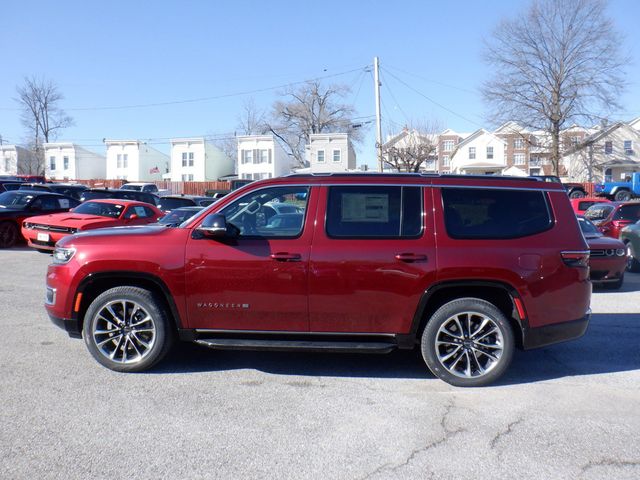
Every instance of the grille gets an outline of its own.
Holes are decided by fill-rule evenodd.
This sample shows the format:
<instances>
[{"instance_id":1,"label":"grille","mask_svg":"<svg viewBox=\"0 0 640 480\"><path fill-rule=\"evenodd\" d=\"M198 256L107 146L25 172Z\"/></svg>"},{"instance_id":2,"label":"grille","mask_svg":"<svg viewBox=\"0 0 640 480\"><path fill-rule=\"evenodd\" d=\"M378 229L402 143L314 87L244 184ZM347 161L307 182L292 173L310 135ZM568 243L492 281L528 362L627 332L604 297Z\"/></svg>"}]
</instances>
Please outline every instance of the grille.
<instances>
[{"instance_id":1,"label":"grille","mask_svg":"<svg viewBox=\"0 0 640 480\"><path fill-rule=\"evenodd\" d=\"M606 257L604 256L610 257L615 255L615 250L613 249L594 249L590 251L590 257Z\"/></svg>"},{"instance_id":2,"label":"grille","mask_svg":"<svg viewBox=\"0 0 640 480\"><path fill-rule=\"evenodd\" d=\"M42 224L32 223L27 222L25 225L26 228L31 229L63 233L74 233L78 230L76 228L68 227L55 226Z\"/></svg>"}]
</instances>

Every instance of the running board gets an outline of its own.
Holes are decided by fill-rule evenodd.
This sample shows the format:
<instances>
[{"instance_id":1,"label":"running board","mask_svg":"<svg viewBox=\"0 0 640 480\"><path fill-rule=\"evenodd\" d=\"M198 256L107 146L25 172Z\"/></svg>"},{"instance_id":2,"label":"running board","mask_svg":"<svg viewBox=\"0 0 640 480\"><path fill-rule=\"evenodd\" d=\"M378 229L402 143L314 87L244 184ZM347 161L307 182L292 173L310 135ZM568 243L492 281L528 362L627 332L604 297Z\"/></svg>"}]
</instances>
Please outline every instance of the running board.
<instances>
[{"instance_id":1,"label":"running board","mask_svg":"<svg viewBox=\"0 0 640 480\"><path fill-rule=\"evenodd\" d=\"M232 350L252 350L283 351L298 350L324 352L365 353L387 353L397 348L397 344L386 342L360 342L338 341L315 341L291 340L236 339L223 338L218 338L214 339L198 339L194 341L197 344L205 346L213 349Z\"/></svg>"}]
</instances>

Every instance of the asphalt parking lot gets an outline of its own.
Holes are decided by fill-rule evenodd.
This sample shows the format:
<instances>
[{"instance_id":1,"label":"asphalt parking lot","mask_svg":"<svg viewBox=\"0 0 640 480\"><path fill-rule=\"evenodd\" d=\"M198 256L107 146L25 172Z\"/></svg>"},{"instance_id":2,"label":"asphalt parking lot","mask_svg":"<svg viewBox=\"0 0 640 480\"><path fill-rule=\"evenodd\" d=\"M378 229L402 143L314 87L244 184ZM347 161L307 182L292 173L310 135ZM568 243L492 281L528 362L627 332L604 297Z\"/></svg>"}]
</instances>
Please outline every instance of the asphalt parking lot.
<instances>
[{"instance_id":1,"label":"asphalt parking lot","mask_svg":"<svg viewBox=\"0 0 640 480\"><path fill-rule=\"evenodd\" d=\"M621 291L594 291L592 324L583 339L534 351L517 353L508 374L495 387L461 390L435 379L410 351L381 355L219 352L184 344L152 372L141 374L119 374L103 368L91 358L82 341L72 339L50 323L43 308L44 274L50 257L24 248L0 251L0 479L43 478L185 478L460 479L486 477L494 479L640 479L640 274L628 274Z\"/></svg>"}]
</instances>

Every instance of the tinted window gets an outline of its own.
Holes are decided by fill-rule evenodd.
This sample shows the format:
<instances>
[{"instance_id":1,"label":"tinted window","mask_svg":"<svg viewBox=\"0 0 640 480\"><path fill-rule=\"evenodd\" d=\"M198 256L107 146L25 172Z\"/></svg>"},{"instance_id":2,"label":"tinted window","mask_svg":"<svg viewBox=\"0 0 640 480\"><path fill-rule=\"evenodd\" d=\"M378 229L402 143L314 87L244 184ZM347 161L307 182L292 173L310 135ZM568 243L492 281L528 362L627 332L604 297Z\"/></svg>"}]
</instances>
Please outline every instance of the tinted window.
<instances>
[{"instance_id":1,"label":"tinted window","mask_svg":"<svg viewBox=\"0 0 640 480\"><path fill-rule=\"evenodd\" d=\"M380 186L338 186L330 187L327 211L326 230L329 237L370 238L397 238L416 237L421 234L422 226L422 196L420 187Z\"/></svg>"},{"instance_id":2,"label":"tinted window","mask_svg":"<svg viewBox=\"0 0 640 480\"><path fill-rule=\"evenodd\" d=\"M600 236L602 235L598 228L590 221L584 218L578 218L580 227L582 231L585 236Z\"/></svg>"},{"instance_id":3,"label":"tinted window","mask_svg":"<svg viewBox=\"0 0 640 480\"><path fill-rule=\"evenodd\" d=\"M85 201L94 199L111 198L114 196L109 192L95 191L84 191L81 196L81 200Z\"/></svg>"},{"instance_id":4,"label":"tinted window","mask_svg":"<svg viewBox=\"0 0 640 480\"><path fill-rule=\"evenodd\" d=\"M171 198L161 197L159 200L158 206L161 210L168 211L181 207L194 206L195 202L189 198Z\"/></svg>"},{"instance_id":5,"label":"tinted window","mask_svg":"<svg viewBox=\"0 0 640 480\"><path fill-rule=\"evenodd\" d=\"M552 224L552 219L548 206L545 193L541 191L509 190L465 188L443 188L442 192L445 222L447 231L450 237L461 239L491 239L514 238L530 235L544 231L550 228Z\"/></svg>"},{"instance_id":6,"label":"tinted window","mask_svg":"<svg viewBox=\"0 0 640 480\"><path fill-rule=\"evenodd\" d=\"M12 192L7 192L0 194L0 206L7 207L11 208L24 207L34 198L34 194L27 192L22 192L14 191Z\"/></svg>"},{"instance_id":7,"label":"tinted window","mask_svg":"<svg viewBox=\"0 0 640 480\"><path fill-rule=\"evenodd\" d=\"M637 221L640 217L640 203L630 205L624 205L620 207L614 216L614 220L624 220Z\"/></svg>"},{"instance_id":8,"label":"tinted window","mask_svg":"<svg viewBox=\"0 0 640 480\"><path fill-rule=\"evenodd\" d=\"M596 201L591 200L593 201L582 201L578 202L578 210L583 211L587 210L590 207L596 203L599 203Z\"/></svg>"}]
</instances>

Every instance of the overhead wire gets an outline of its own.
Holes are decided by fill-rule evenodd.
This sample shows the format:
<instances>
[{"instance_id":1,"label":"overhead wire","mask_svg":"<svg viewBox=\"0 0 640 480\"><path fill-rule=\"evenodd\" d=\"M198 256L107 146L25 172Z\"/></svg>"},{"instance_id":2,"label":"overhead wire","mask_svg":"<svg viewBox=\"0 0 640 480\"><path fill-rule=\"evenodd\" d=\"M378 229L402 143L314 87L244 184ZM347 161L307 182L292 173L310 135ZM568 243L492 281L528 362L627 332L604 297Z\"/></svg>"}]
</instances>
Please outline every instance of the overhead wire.
<instances>
[{"instance_id":1,"label":"overhead wire","mask_svg":"<svg viewBox=\"0 0 640 480\"><path fill-rule=\"evenodd\" d=\"M364 70L370 65L366 65L361 67L333 74L321 76L284 84L256 89L237 92L210 96L170 101L125 105L107 106L73 107L65 108L66 111L96 111L133 109L144 108L205 102L220 99L247 95L280 89L304 84L311 81L317 81L344 75L355 72ZM0 110L17 111L21 108L0 107Z\"/></svg>"}]
</instances>

